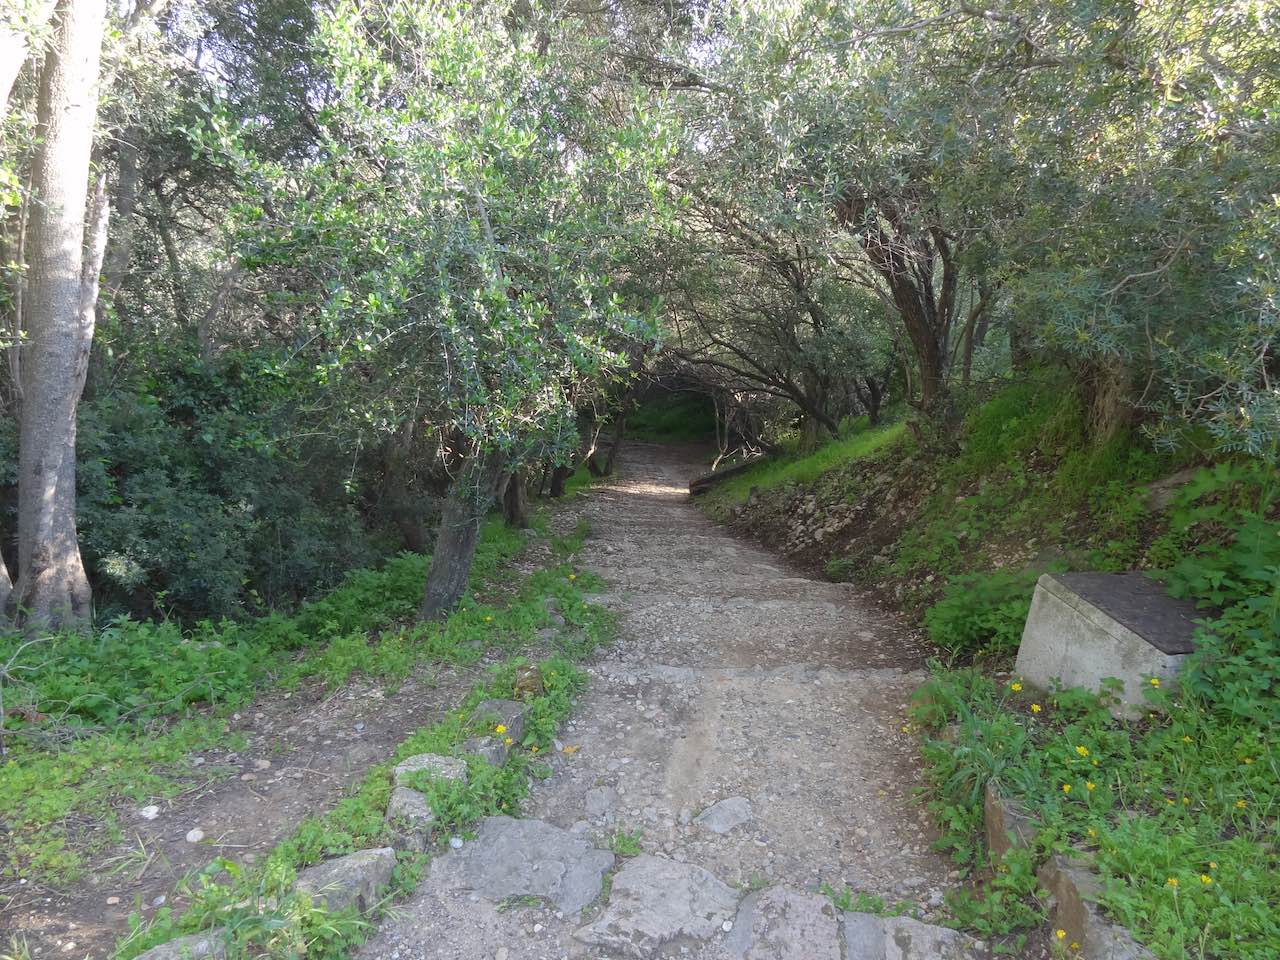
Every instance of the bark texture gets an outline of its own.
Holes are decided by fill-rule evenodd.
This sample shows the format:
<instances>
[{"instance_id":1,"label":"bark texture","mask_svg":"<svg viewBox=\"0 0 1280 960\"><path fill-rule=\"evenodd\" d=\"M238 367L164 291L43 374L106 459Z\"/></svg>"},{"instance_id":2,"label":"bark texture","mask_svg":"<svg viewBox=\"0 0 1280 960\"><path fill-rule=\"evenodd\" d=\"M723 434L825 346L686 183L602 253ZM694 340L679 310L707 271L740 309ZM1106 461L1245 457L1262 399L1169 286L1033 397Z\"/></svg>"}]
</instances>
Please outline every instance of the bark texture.
<instances>
[{"instance_id":1,"label":"bark texture","mask_svg":"<svg viewBox=\"0 0 1280 960\"><path fill-rule=\"evenodd\" d=\"M454 480L444 503L439 529L425 586L420 616L423 620L437 619L454 607L466 591L481 524L505 479L500 456L490 454L469 462Z\"/></svg>"},{"instance_id":2,"label":"bark texture","mask_svg":"<svg viewBox=\"0 0 1280 960\"><path fill-rule=\"evenodd\" d=\"M526 529L530 526L528 498L526 481L521 471L515 471L508 476L503 497L503 510L505 522L510 526L517 529Z\"/></svg>"},{"instance_id":3,"label":"bark texture","mask_svg":"<svg viewBox=\"0 0 1280 960\"><path fill-rule=\"evenodd\" d=\"M59 0L54 13L54 38L45 62L38 109L42 142L34 163L32 184L38 198L31 215L25 324L28 339L22 350L23 399L19 446L19 576L13 599L22 622L30 628L54 629L83 623L91 613L91 596L78 545L75 517L75 476L76 409L83 388L93 331L99 270L105 247L107 208L104 185L100 180L92 215L86 222L90 162L97 111L97 85L105 6L104 0Z\"/></svg>"}]
</instances>

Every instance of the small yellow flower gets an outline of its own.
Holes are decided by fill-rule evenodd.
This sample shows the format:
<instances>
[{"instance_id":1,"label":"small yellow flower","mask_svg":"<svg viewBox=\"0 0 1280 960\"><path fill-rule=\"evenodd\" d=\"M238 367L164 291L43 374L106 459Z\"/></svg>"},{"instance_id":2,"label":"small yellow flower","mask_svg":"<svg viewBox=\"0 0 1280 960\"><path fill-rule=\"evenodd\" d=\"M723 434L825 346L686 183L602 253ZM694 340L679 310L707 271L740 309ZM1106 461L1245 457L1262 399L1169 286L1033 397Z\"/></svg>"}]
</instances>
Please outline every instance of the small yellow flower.
<instances>
[{"instance_id":1,"label":"small yellow flower","mask_svg":"<svg viewBox=\"0 0 1280 960\"><path fill-rule=\"evenodd\" d=\"M1212 862L1212 860L1209 864L1209 869L1213 870L1217 869L1218 865L1217 862Z\"/></svg>"},{"instance_id":2,"label":"small yellow flower","mask_svg":"<svg viewBox=\"0 0 1280 960\"><path fill-rule=\"evenodd\" d=\"M1066 935L1066 931L1060 928L1055 931L1055 936L1059 939L1065 939Z\"/></svg>"},{"instance_id":3,"label":"small yellow flower","mask_svg":"<svg viewBox=\"0 0 1280 960\"><path fill-rule=\"evenodd\" d=\"M493 618L491 615L486 615L483 619L485 623L489 623L492 622Z\"/></svg>"},{"instance_id":4,"label":"small yellow flower","mask_svg":"<svg viewBox=\"0 0 1280 960\"><path fill-rule=\"evenodd\" d=\"M507 727L503 724L498 724L495 728L495 733L500 735L505 733L507 731Z\"/></svg>"},{"instance_id":5,"label":"small yellow flower","mask_svg":"<svg viewBox=\"0 0 1280 960\"><path fill-rule=\"evenodd\" d=\"M537 753L539 752L539 748L537 745L533 745L530 749L532 754L533 753Z\"/></svg>"},{"instance_id":6,"label":"small yellow flower","mask_svg":"<svg viewBox=\"0 0 1280 960\"><path fill-rule=\"evenodd\" d=\"M1080 745L1075 748L1075 752L1082 757L1088 757L1089 751L1087 747Z\"/></svg>"},{"instance_id":7,"label":"small yellow flower","mask_svg":"<svg viewBox=\"0 0 1280 960\"><path fill-rule=\"evenodd\" d=\"M1030 708L1033 713L1040 713L1042 709L1041 705L1037 703L1033 703Z\"/></svg>"},{"instance_id":8,"label":"small yellow flower","mask_svg":"<svg viewBox=\"0 0 1280 960\"><path fill-rule=\"evenodd\" d=\"M1072 785L1063 783L1061 787L1063 794L1069 794L1072 789Z\"/></svg>"},{"instance_id":9,"label":"small yellow flower","mask_svg":"<svg viewBox=\"0 0 1280 960\"><path fill-rule=\"evenodd\" d=\"M1183 743L1193 743L1192 739L1189 735L1185 735L1181 738Z\"/></svg>"},{"instance_id":10,"label":"small yellow flower","mask_svg":"<svg viewBox=\"0 0 1280 960\"><path fill-rule=\"evenodd\" d=\"M1176 889L1179 885L1179 881L1174 877L1168 877L1166 881L1166 886Z\"/></svg>"},{"instance_id":11,"label":"small yellow flower","mask_svg":"<svg viewBox=\"0 0 1280 960\"><path fill-rule=\"evenodd\" d=\"M1096 837L1097 835L1096 829L1090 826L1087 830L1087 835L1090 837Z\"/></svg>"},{"instance_id":12,"label":"small yellow flower","mask_svg":"<svg viewBox=\"0 0 1280 960\"><path fill-rule=\"evenodd\" d=\"M1207 885L1214 883L1212 877L1207 874L1201 874L1200 877L1202 884Z\"/></svg>"},{"instance_id":13,"label":"small yellow flower","mask_svg":"<svg viewBox=\"0 0 1280 960\"><path fill-rule=\"evenodd\" d=\"M568 580L572 581L576 580L576 575L575 573L571 573L569 574L568 575Z\"/></svg>"},{"instance_id":14,"label":"small yellow flower","mask_svg":"<svg viewBox=\"0 0 1280 960\"><path fill-rule=\"evenodd\" d=\"M1186 796L1182 796L1182 804L1185 806L1190 804L1190 798Z\"/></svg>"},{"instance_id":15,"label":"small yellow flower","mask_svg":"<svg viewBox=\"0 0 1280 960\"><path fill-rule=\"evenodd\" d=\"M1166 804L1169 805L1173 805L1174 801L1170 798L1166 798Z\"/></svg>"},{"instance_id":16,"label":"small yellow flower","mask_svg":"<svg viewBox=\"0 0 1280 960\"><path fill-rule=\"evenodd\" d=\"M1010 684L1010 689L1014 692L1020 692L1022 689L1022 684L1019 682L1014 682Z\"/></svg>"},{"instance_id":17,"label":"small yellow flower","mask_svg":"<svg viewBox=\"0 0 1280 960\"><path fill-rule=\"evenodd\" d=\"M576 745L564 745L562 748L562 752L568 755L572 755L576 753L580 750L580 746Z\"/></svg>"},{"instance_id":18,"label":"small yellow flower","mask_svg":"<svg viewBox=\"0 0 1280 960\"><path fill-rule=\"evenodd\" d=\"M510 746L513 744L513 739L510 737L506 737L503 741L505 745Z\"/></svg>"},{"instance_id":19,"label":"small yellow flower","mask_svg":"<svg viewBox=\"0 0 1280 960\"><path fill-rule=\"evenodd\" d=\"M1152 677L1149 682L1151 686L1157 688L1160 686L1160 682L1158 678Z\"/></svg>"},{"instance_id":20,"label":"small yellow flower","mask_svg":"<svg viewBox=\"0 0 1280 960\"><path fill-rule=\"evenodd\" d=\"M1243 809L1247 807L1247 803L1244 799L1240 799L1235 802L1236 809Z\"/></svg>"},{"instance_id":21,"label":"small yellow flower","mask_svg":"<svg viewBox=\"0 0 1280 960\"><path fill-rule=\"evenodd\" d=\"M1242 758L1242 763L1246 765L1250 765L1254 762L1252 757L1248 757Z\"/></svg>"},{"instance_id":22,"label":"small yellow flower","mask_svg":"<svg viewBox=\"0 0 1280 960\"><path fill-rule=\"evenodd\" d=\"M1079 951L1080 947L1079 943L1073 940L1069 946L1069 949L1073 951Z\"/></svg>"},{"instance_id":23,"label":"small yellow flower","mask_svg":"<svg viewBox=\"0 0 1280 960\"><path fill-rule=\"evenodd\" d=\"M1094 767L1098 767L1101 763L1096 758L1091 761Z\"/></svg>"},{"instance_id":24,"label":"small yellow flower","mask_svg":"<svg viewBox=\"0 0 1280 960\"><path fill-rule=\"evenodd\" d=\"M1096 784L1091 781L1086 781L1086 788L1088 791L1092 791L1096 788Z\"/></svg>"}]
</instances>

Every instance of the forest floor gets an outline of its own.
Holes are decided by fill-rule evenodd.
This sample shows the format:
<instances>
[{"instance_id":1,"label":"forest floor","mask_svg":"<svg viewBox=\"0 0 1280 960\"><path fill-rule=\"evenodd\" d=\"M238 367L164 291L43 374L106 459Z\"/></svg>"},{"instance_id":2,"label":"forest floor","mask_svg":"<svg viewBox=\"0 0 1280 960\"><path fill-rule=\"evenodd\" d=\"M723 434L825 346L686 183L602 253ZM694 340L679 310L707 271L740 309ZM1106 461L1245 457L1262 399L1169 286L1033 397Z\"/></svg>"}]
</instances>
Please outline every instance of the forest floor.
<instances>
[{"instance_id":1,"label":"forest floor","mask_svg":"<svg viewBox=\"0 0 1280 960\"><path fill-rule=\"evenodd\" d=\"M597 847L698 865L741 891L777 885L837 897L854 909L899 908L925 919L940 914L944 889L958 880L943 857L929 850L935 835L922 806L911 796L918 781L915 740L903 730L909 694L925 679L926 643L852 586L819 581L787 567L762 548L737 540L688 502L687 481L704 468L696 449L632 443L621 460L619 475L580 501L593 532L580 559L609 585L600 601L619 614L619 639L589 663L590 687L562 734L563 748L551 759L552 775L535 786L523 813L580 836ZM398 904L358 955L369 960L465 957L519 960L582 954L573 936L585 917L544 902L493 903L492 891L460 888L448 870L433 870L409 900ZM698 815L725 801L711 816L720 833Z\"/></svg>"}]
</instances>

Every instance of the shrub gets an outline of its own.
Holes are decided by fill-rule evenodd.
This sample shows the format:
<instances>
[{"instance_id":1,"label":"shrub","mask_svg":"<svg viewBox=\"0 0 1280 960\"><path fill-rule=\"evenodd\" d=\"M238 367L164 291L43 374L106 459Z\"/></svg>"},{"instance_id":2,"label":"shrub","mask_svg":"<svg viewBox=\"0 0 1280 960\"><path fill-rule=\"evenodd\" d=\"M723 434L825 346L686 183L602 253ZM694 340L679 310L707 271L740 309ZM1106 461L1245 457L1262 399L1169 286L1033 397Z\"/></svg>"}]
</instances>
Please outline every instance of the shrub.
<instances>
[{"instance_id":1,"label":"shrub","mask_svg":"<svg viewBox=\"0 0 1280 960\"><path fill-rule=\"evenodd\" d=\"M1025 624L1037 575L1034 571L997 571L989 574L972 574L953 578L939 601L926 612L924 620L930 640L954 655L971 655L983 651L999 654L1016 650Z\"/></svg>"}]
</instances>

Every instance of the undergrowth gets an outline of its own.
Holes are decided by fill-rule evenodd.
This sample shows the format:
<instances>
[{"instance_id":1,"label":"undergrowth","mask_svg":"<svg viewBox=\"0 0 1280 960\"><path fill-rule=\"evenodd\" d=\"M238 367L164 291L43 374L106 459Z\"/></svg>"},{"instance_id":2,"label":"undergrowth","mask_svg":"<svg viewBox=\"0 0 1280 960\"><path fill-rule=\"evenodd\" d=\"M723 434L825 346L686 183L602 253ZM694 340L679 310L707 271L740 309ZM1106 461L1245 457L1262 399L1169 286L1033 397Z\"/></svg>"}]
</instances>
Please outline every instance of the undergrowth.
<instances>
[{"instance_id":1,"label":"undergrowth","mask_svg":"<svg viewBox=\"0 0 1280 960\"><path fill-rule=\"evenodd\" d=\"M62 885L80 878L95 853L121 837L118 813L121 806L177 794L191 774L189 754L221 744L233 749L236 735L227 731L226 718L269 685L294 688L304 681L318 681L333 689L360 673L393 688L421 662L469 664L489 650L511 650L530 640L548 621L540 596L523 596L499 609L468 596L454 615L442 623L413 624L430 558L404 553L378 570L356 571L326 597L303 605L293 617L273 615L247 622L203 622L184 632L177 624L116 620L92 635L67 633L32 642L12 633L0 635L0 691L3 709L0 803L8 828L0 875ZM526 536L494 520L485 524L472 575L473 590L494 582L499 569L526 543ZM535 587L556 596L555 585L543 580Z\"/></svg>"}]
</instances>

